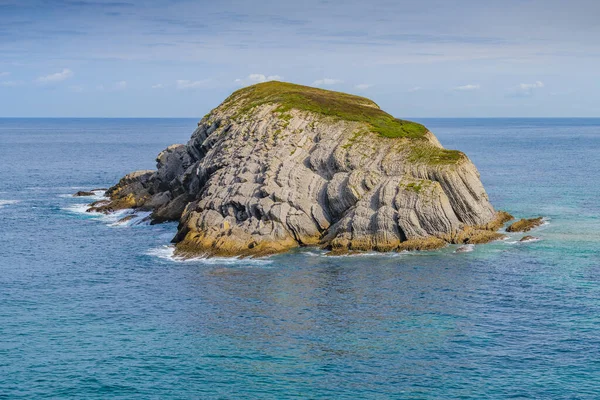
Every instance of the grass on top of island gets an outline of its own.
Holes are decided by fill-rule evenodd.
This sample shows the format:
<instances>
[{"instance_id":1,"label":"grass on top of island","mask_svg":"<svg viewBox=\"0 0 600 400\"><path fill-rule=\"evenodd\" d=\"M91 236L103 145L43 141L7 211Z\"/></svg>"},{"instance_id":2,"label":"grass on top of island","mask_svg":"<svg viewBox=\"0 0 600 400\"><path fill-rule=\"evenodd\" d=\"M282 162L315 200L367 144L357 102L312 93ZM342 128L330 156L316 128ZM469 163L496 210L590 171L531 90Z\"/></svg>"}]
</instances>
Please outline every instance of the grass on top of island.
<instances>
[{"instance_id":1,"label":"grass on top of island","mask_svg":"<svg viewBox=\"0 0 600 400\"><path fill-rule=\"evenodd\" d=\"M410 121L398 119L380 109L377 104L366 98L344 93L278 81L271 81L250 86L236 91L226 100L224 104L232 102L243 102L243 106L238 111L239 116L253 108L264 104L275 103L279 104L277 111L285 112L291 109L307 111L342 120L368 123L372 127L372 131L388 138L406 138L417 139L424 138L427 130L423 125Z\"/></svg>"},{"instance_id":2,"label":"grass on top of island","mask_svg":"<svg viewBox=\"0 0 600 400\"><path fill-rule=\"evenodd\" d=\"M433 165L445 165L456 164L468 158L461 151L440 148L431 144L428 140L428 129L421 124L396 118L380 109L376 103L367 98L350 94L284 82L272 81L253 85L237 90L226 99L221 107L236 107L235 119L251 112L253 108L266 104L278 104L276 111L280 113L282 119L288 123L291 116L287 111L294 109L319 114L334 120L341 120L366 123L371 129L368 130L385 138L409 139L409 162ZM347 148L353 144L349 143L342 147Z\"/></svg>"}]
</instances>

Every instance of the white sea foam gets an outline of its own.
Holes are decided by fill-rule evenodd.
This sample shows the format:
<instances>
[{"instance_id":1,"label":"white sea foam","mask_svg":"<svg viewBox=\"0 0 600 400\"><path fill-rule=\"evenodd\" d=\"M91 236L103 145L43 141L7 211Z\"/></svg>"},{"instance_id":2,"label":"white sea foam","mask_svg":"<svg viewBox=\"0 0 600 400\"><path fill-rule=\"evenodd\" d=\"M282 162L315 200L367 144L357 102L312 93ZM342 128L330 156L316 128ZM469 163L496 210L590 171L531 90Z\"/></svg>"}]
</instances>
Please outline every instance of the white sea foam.
<instances>
[{"instance_id":1,"label":"white sea foam","mask_svg":"<svg viewBox=\"0 0 600 400\"><path fill-rule=\"evenodd\" d=\"M101 217L103 214L96 212L88 212L86 211L90 208L89 204L85 203L79 203L75 204L72 204L68 206L62 208L63 210L78 214L81 214L90 216Z\"/></svg>"},{"instance_id":2,"label":"white sea foam","mask_svg":"<svg viewBox=\"0 0 600 400\"><path fill-rule=\"evenodd\" d=\"M533 238L525 240L514 240L508 241L505 243L512 245L528 243L537 242L543 240L534 236Z\"/></svg>"},{"instance_id":3,"label":"white sea foam","mask_svg":"<svg viewBox=\"0 0 600 400\"><path fill-rule=\"evenodd\" d=\"M323 251L319 252L315 251L301 251L300 254L312 257L319 257L324 255L325 254Z\"/></svg>"},{"instance_id":4,"label":"white sea foam","mask_svg":"<svg viewBox=\"0 0 600 400\"><path fill-rule=\"evenodd\" d=\"M357 252L342 254L331 254L326 250L321 250L317 248L312 248L299 252L299 254L312 257L335 258L390 258L403 257L409 255L418 255L423 252L411 251L400 251L378 252L374 251L362 252Z\"/></svg>"},{"instance_id":5,"label":"white sea foam","mask_svg":"<svg viewBox=\"0 0 600 400\"><path fill-rule=\"evenodd\" d=\"M107 214L96 212L95 211L87 212L90 207L88 203L75 203L77 204L72 204L63 208L63 210L77 214L84 215L95 218L109 225L109 226L120 227L142 225L148 225L150 222L149 216L152 212L137 212L132 209L128 209L120 210ZM122 220L130 215L131 217L126 220Z\"/></svg>"},{"instance_id":6,"label":"white sea foam","mask_svg":"<svg viewBox=\"0 0 600 400\"><path fill-rule=\"evenodd\" d=\"M454 253L466 253L474 251L475 247L475 245L471 244L465 244L467 245L462 245L455 250Z\"/></svg>"},{"instance_id":7,"label":"white sea foam","mask_svg":"<svg viewBox=\"0 0 600 400\"><path fill-rule=\"evenodd\" d=\"M149 217L152 212L136 212L133 210L126 210L130 211L125 214L121 213L118 215L119 219L109 224L111 226L126 226L147 225L151 223ZM114 217L116 213L106 215L106 219Z\"/></svg>"},{"instance_id":8,"label":"white sea foam","mask_svg":"<svg viewBox=\"0 0 600 400\"><path fill-rule=\"evenodd\" d=\"M19 203L19 201L17 200L0 200L0 208L2 208L8 205L12 205L13 204Z\"/></svg>"},{"instance_id":9,"label":"white sea foam","mask_svg":"<svg viewBox=\"0 0 600 400\"><path fill-rule=\"evenodd\" d=\"M345 254L335 255L329 255L325 253L320 254L325 257L342 258L354 258L358 257L363 258L393 258L412 254L415 252L403 251L397 251L381 252L370 251L366 252L357 252Z\"/></svg>"},{"instance_id":10,"label":"white sea foam","mask_svg":"<svg viewBox=\"0 0 600 400\"><path fill-rule=\"evenodd\" d=\"M145 254L174 262L197 263L211 265L226 265L249 266L265 266L270 264L274 261L268 258L249 258L227 257L213 257L209 258L203 257L186 258L180 257L174 255L175 248L171 245L166 245L151 249L146 252Z\"/></svg>"},{"instance_id":11,"label":"white sea foam","mask_svg":"<svg viewBox=\"0 0 600 400\"><path fill-rule=\"evenodd\" d=\"M529 243L541 241L542 239L535 237L530 238L532 239L522 240L524 241L519 241L519 243Z\"/></svg>"},{"instance_id":12,"label":"white sea foam","mask_svg":"<svg viewBox=\"0 0 600 400\"><path fill-rule=\"evenodd\" d=\"M437 250L428 251L406 250L398 251L376 252L378 251L359 252L355 252L343 254L330 254L329 251L320 249L316 247L308 247L294 254L300 254L309 257L320 257L329 259L332 258L348 259L357 258L375 258L379 259L384 258L398 258L410 256L420 257L421 256L430 256Z\"/></svg>"}]
</instances>

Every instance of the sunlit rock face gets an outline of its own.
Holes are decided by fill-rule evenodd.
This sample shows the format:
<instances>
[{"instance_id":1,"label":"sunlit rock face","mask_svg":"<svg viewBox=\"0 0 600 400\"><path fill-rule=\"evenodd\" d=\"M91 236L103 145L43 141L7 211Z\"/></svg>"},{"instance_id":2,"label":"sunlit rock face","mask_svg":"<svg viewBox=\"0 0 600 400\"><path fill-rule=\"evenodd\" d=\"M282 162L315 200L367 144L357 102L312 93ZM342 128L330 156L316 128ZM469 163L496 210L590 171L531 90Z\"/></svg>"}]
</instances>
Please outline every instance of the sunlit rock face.
<instances>
[{"instance_id":1,"label":"sunlit rock face","mask_svg":"<svg viewBox=\"0 0 600 400\"><path fill-rule=\"evenodd\" d=\"M135 208L151 211L153 222L176 220L181 221L174 240L179 255L259 256L281 252L302 245L318 245L339 253L351 251L390 251L437 248L449 243L482 243L501 237L495 231L510 217L504 213L496 213L489 201L475 167L462 152L444 149L432 133L420 124L395 119L366 98L279 82L268 82L239 90L203 118L187 144L170 146L157 156L157 171L141 171L130 174L106 192L112 201L95 209L106 212L122 208Z\"/></svg>"}]
</instances>

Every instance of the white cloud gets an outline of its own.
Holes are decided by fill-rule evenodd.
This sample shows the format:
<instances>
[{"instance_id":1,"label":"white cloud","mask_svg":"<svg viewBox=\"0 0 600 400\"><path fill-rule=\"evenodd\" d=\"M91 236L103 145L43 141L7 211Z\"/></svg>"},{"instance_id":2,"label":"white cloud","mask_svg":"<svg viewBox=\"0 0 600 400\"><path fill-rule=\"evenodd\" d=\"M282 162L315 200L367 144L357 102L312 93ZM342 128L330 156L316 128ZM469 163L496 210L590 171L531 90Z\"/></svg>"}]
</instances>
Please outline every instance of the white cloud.
<instances>
[{"instance_id":1,"label":"white cloud","mask_svg":"<svg viewBox=\"0 0 600 400\"><path fill-rule=\"evenodd\" d=\"M162 89L166 88L166 85L165 85L161 83L153 85L150 87L153 89Z\"/></svg>"},{"instance_id":2,"label":"white cloud","mask_svg":"<svg viewBox=\"0 0 600 400\"><path fill-rule=\"evenodd\" d=\"M210 80L207 79L203 80L194 81L188 80L177 80L176 83L176 88L180 90L192 89L196 89L200 88L205 87L209 81Z\"/></svg>"},{"instance_id":3,"label":"white cloud","mask_svg":"<svg viewBox=\"0 0 600 400\"><path fill-rule=\"evenodd\" d=\"M266 76L262 74L250 74L248 77L249 80L253 82L259 83L269 81L277 80L281 80L282 78L281 76L277 75L272 75Z\"/></svg>"},{"instance_id":4,"label":"white cloud","mask_svg":"<svg viewBox=\"0 0 600 400\"><path fill-rule=\"evenodd\" d=\"M69 90L73 92L79 93L83 92L85 88L81 85L73 85L69 87Z\"/></svg>"},{"instance_id":5,"label":"white cloud","mask_svg":"<svg viewBox=\"0 0 600 400\"><path fill-rule=\"evenodd\" d=\"M417 92L421 90L422 90L422 88L418 86L408 89L408 92L411 93Z\"/></svg>"},{"instance_id":6,"label":"white cloud","mask_svg":"<svg viewBox=\"0 0 600 400\"><path fill-rule=\"evenodd\" d=\"M481 89L479 84L468 84L466 85L455 87L454 90L463 91L472 91Z\"/></svg>"},{"instance_id":7,"label":"white cloud","mask_svg":"<svg viewBox=\"0 0 600 400\"><path fill-rule=\"evenodd\" d=\"M525 83L521 83L518 87L522 90L531 90L537 88L543 88L544 86L543 82L539 81L534 82L536 83L527 84Z\"/></svg>"},{"instance_id":8,"label":"white cloud","mask_svg":"<svg viewBox=\"0 0 600 400\"><path fill-rule=\"evenodd\" d=\"M44 84L63 81L69 78L73 75L73 72L69 69L63 69L62 71L44 76L41 76L37 78L37 82L40 83Z\"/></svg>"},{"instance_id":9,"label":"white cloud","mask_svg":"<svg viewBox=\"0 0 600 400\"><path fill-rule=\"evenodd\" d=\"M540 81L536 81L535 83L522 83L513 89L512 96L517 97L525 97L532 96L537 89L544 88L544 83Z\"/></svg>"},{"instance_id":10,"label":"white cloud","mask_svg":"<svg viewBox=\"0 0 600 400\"><path fill-rule=\"evenodd\" d=\"M7 87L11 87L20 86L24 84L24 82L22 81L15 81L10 80L6 81L0 81L0 86Z\"/></svg>"},{"instance_id":11,"label":"white cloud","mask_svg":"<svg viewBox=\"0 0 600 400\"><path fill-rule=\"evenodd\" d=\"M239 78L234 81L237 84L244 86L271 81L281 81L284 79L282 76L274 75L254 74L250 74L245 78Z\"/></svg>"},{"instance_id":12,"label":"white cloud","mask_svg":"<svg viewBox=\"0 0 600 400\"><path fill-rule=\"evenodd\" d=\"M359 84L355 85L355 88L359 90L365 90L373 86L374 85L369 84L361 83L363 84Z\"/></svg>"},{"instance_id":13,"label":"white cloud","mask_svg":"<svg viewBox=\"0 0 600 400\"><path fill-rule=\"evenodd\" d=\"M322 78L324 79L315 80L312 84L312 86L320 86L333 85L338 84L343 82L342 80L329 78Z\"/></svg>"}]
</instances>

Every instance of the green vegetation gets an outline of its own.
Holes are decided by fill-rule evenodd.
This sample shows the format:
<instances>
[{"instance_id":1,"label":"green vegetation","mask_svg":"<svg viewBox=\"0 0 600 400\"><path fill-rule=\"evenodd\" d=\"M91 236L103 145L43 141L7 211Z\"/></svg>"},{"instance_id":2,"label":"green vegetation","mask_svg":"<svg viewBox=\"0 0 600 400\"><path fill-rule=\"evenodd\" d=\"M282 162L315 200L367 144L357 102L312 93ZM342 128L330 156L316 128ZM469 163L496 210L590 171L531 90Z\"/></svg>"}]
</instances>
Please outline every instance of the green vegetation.
<instances>
[{"instance_id":1,"label":"green vegetation","mask_svg":"<svg viewBox=\"0 0 600 400\"><path fill-rule=\"evenodd\" d=\"M271 103L279 104L277 111L285 114L289 110L294 109L316 113L336 119L368 123L374 132L389 138L407 138L418 139L423 138L428 130L422 125L414 122L397 119L383 111L373 102L366 98L338 92L331 91L288 83L272 81L255 85L236 91L225 101L225 105L234 102L241 104L241 108L237 111L237 116L245 114L255 107Z\"/></svg>"},{"instance_id":2,"label":"green vegetation","mask_svg":"<svg viewBox=\"0 0 600 400\"><path fill-rule=\"evenodd\" d=\"M347 149L351 147L358 139L358 138L367 133L367 132L360 130L354 132L352 137L348 139L348 143L342 145L342 148Z\"/></svg>"},{"instance_id":3,"label":"green vegetation","mask_svg":"<svg viewBox=\"0 0 600 400\"><path fill-rule=\"evenodd\" d=\"M332 119L367 123L369 130L358 130L342 148L348 149L362 136L372 132L388 138L422 139L408 142L409 161L427 164L455 164L467 157L459 151L442 149L432 145L426 140L427 129L423 125L413 122L398 119L383 111L372 101L363 97L332 91L288 83L272 81L251 86L238 90L228 97L223 104L224 107L237 106L234 118L238 118L249 112L254 108L266 104L277 104L275 111L279 113L282 120L281 128L286 129L293 115L288 112L293 109L317 113ZM309 124L309 129L315 128L315 121ZM277 131L276 136L281 132Z\"/></svg>"},{"instance_id":4,"label":"green vegetation","mask_svg":"<svg viewBox=\"0 0 600 400\"><path fill-rule=\"evenodd\" d=\"M406 176L404 181L399 184L400 188L407 191L411 191L418 194L424 191L431 191L433 183L432 181L425 179L417 179L413 177ZM409 180L408 182L405 180Z\"/></svg>"},{"instance_id":5,"label":"green vegetation","mask_svg":"<svg viewBox=\"0 0 600 400\"><path fill-rule=\"evenodd\" d=\"M416 193L420 193L423 188L422 183L411 182L403 186L406 190L412 191Z\"/></svg>"},{"instance_id":6,"label":"green vegetation","mask_svg":"<svg viewBox=\"0 0 600 400\"><path fill-rule=\"evenodd\" d=\"M462 152L455 150L449 150L433 146L433 145L424 142L415 144L411 147L411 152L409 157L409 161L418 163L433 164L454 164L467 157Z\"/></svg>"}]
</instances>

